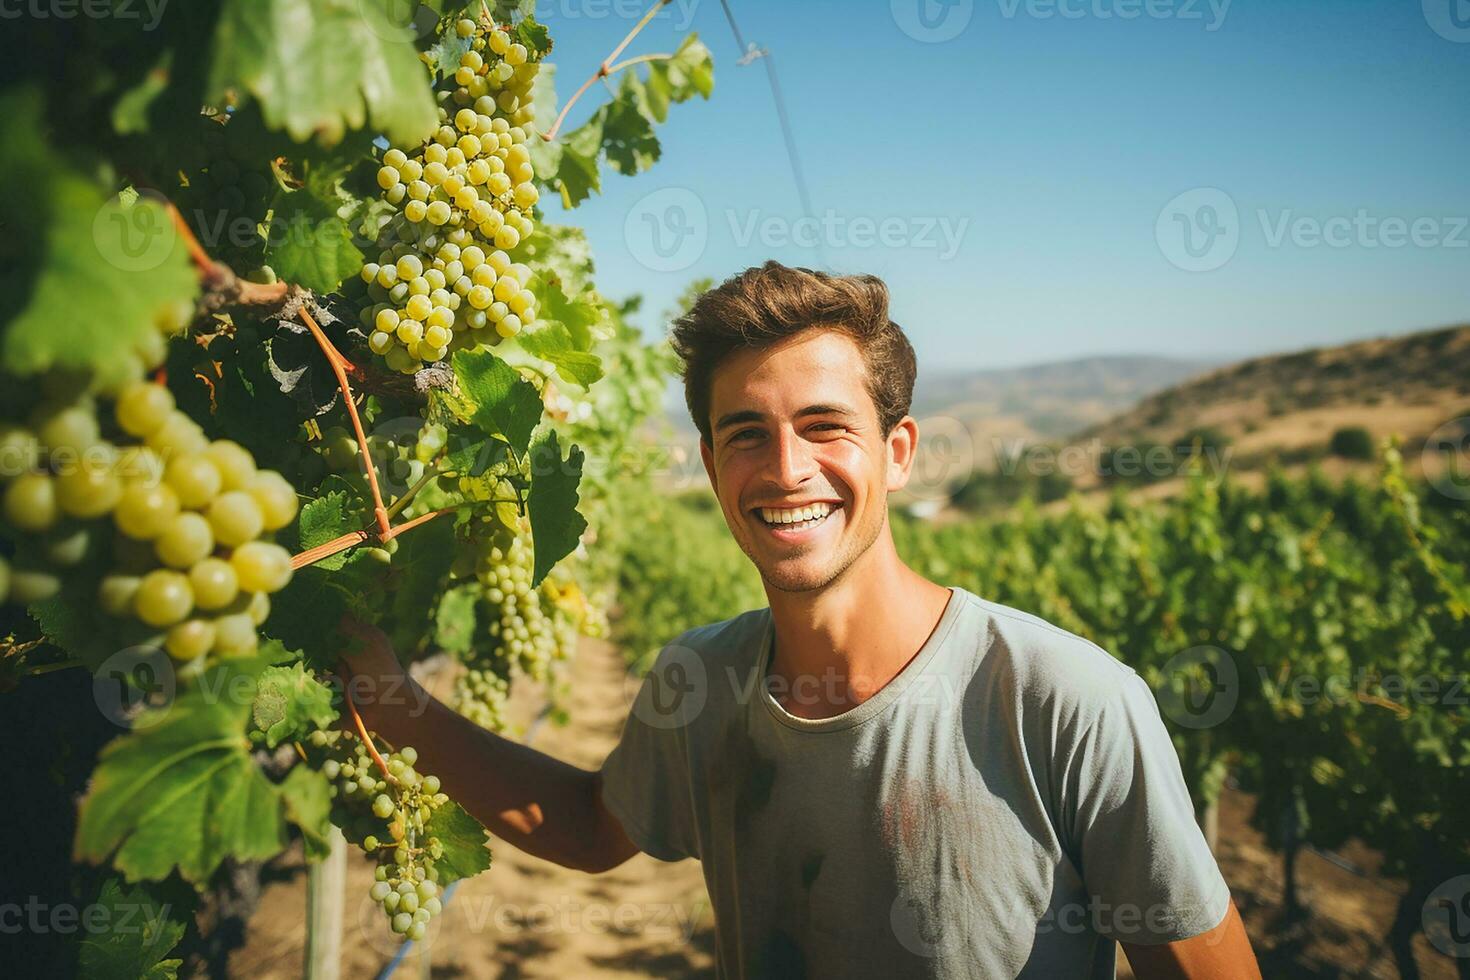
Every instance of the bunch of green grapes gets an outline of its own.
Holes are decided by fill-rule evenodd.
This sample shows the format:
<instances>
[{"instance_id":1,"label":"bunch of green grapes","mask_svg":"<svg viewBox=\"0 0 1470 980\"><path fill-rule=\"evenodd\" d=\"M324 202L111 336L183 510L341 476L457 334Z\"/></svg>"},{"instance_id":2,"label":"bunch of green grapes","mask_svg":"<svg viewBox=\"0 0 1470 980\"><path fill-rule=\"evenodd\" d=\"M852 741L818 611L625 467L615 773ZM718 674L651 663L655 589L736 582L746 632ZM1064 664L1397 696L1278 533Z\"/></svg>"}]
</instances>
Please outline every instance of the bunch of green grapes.
<instances>
[{"instance_id":1,"label":"bunch of green grapes","mask_svg":"<svg viewBox=\"0 0 1470 980\"><path fill-rule=\"evenodd\" d=\"M381 493L388 501L406 492L421 480L428 466L446 445L448 436L446 427L440 423L428 422L416 417L399 417L376 422L367 433L369 457L373 465ZM342 425L332 425L322 430L321 440L313 444L325 470L341 474L366 496L367 488L360 461L360 447L354 435Z\"/></svg>"},{"instance_id":2,"label":"bunch of green grapes","mask_svg":"<svg viewBox=\"0 0 1470 980\"><path fill-rule=\"evenodd\" d=\"M250 134L237 138L235 122L226 114L200 116L196 159L185 171L188 186L180 191L181 206L195 228L215 232L217 240L210 249L233 261L245 257L257 258L264 244L259 228L270 208L275 182L268 165L259 164L248 145Z\"/></svg>"},{"instance_id":3,"label":"bunch of green grapes","mask_svg":"<svg viewBox=\"0 0 1470 980\"><path fill-rule=\"evenodd\" d=\"M528 287L532 270L509 255L533 230L532 212L539 198L529 154L527 126L533 121L532 89L540 66L531 53L499 26L483 30L466 18L457 25L461 37L472 38L472 46L438 90L440 127L429 141L414 150L391 148L384 152L376 178L386 201L398 209L380 230L376 260L365 263L361 271L370 302L360 313L371 351L385 357L389 368L409 374L455 350L499 343L536 320L536 298Z\"/></svg>"},{"instance_id":4,"label":"bunch of green grapes","mask_svg":"<svg viewBox=\"0 0 1470 980\"><path fill-rule=\"evenodd\" d=\"M330 781L333 800L331 817L347 838L379 861L369 896L382 907L393 932L415 941L423 939L430 919L441 911L436 863L442 856L442 843L426 831L434 811L449 802L436 776L420 774L415 768L417 753L412 747L403 747L386 757L387 775L378 768L362 741L344 733L316 731L307 739L315 751L318 768Z\"/></svg>"},{"instance_id":5,"label":"bunch of green grapes","mask_svg":"<svg viewBox=\"0 0 1470 980\"><path fill-rule=\"evenodd\" d=\"M278 472L258 469L249 451L229 440L209 440L197 423L176 408L168 388L138 379L118 392L110 418L99 412L95 397L85 394L66 401L43 402L25 425L11 425L0 434L0 454L5 457L0 515L16 540L18 566L10 570L8 600L33 603L58 593L62 574L92 552L94 541L109 553L92 557L109 569L100 581L97 602L111 616L134 618L162 632L162 645L179 661L194 661L209 653L235 655L252 651L269 610L268 594L283 588L292 576L290 553L262 536L290 524L297 512L296 491Z\"/></svg>"},{"instance_id":6,"label":"bunch of green grapes","mask_svg":"<svg viewBox=\"0 0 1470 980\"><path fill-rule=\"evenodd\" d=\"M457 711L481 727L492 731L501 732L506 730L508 723L505 712L509 695L510 679L505 672L507 665L499 661L486 664L473 663L457 678L453 698L453 703Z\"/></svg>"}]
</instances>

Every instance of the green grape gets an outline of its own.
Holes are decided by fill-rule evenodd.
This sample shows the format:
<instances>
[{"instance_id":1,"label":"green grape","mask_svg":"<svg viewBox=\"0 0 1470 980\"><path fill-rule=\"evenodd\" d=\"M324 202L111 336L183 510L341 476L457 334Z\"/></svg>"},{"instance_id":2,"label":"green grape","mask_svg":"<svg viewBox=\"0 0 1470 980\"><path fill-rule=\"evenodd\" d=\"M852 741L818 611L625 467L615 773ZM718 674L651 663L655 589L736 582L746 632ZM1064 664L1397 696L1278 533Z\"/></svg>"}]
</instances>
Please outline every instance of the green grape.
<instances>
[{"instance_id":1,"label":"green grape","mask_svg":"<svg viewBox=\"0 0 1470 980\"><path fill-rule=\"evenodd\" d=\"M208 556L214 548L214 538L210 523L202 515L186 511L175 516L154 540L155 551L160 561L173 568L186 569Z\"/></svg>"},{"instance_id":2,"label":"green grape","mask_svg":"<svg viewBox=\"0 0 1470 980\"><path fill-rule=\"evenodd\" d=\"M193 595L188 579L181 573L165 569L158 569L143 577L134 597L134 610L139 619L151 626L160 627L169 626L184 619L193 607Z\"/></svg>"},{"instance_id":3,"label":"green grape","mask_svg":"<svg viewBox=\"0 0 1470 980\"><path fill-rule=\"evenodd\" d=\"M169 627L165 636L165 648L171 656L180 661L189 661L204 655L215 645L215 624L204 618L191 618Z\"/></svg>"},{"instance_id":4,"label":"green grape","mask_svg":"<svg viewBox=\"0 0 1470 980\"><path fill-rule=\"evenodd\" d=\"M260 508L260 514L267 530L278 530L294 521L298 506L294 485L274 470L260 470L250 481L250 494Z\"/></svg>"},{"instance_id":5,"label":"green grape","mask_svg":"<svg viewBox=\"0 0 1470 980\"><path fill-rule=\"evenodd\" d=\"M214 642L214 652L226 657L243 655L253 652L258 646L259 637L256 624L248 613L241 612L228 614L216 617L213 621L215 631Z\"/></svg>"},{"instance_id":6,"label":"green grape","mask_svg":"<svg viewBox=\"0 0 1470 980\"><path fill-rule=\"evenodd\" d=\"M216 541L223 545L231 547L254 541L266 528L261 508L254 497L244 490L227 490L210 503L207 512L208 520Z\"/></svg>"},{"instance_id":7,"label":"green grape","mask_svg":"<svg viewBox=\"0 0 1470 980\"><path fill-rule=\"evenodd\" d=\"M91 408L80 405L72 405L53 414L39 425L37 434L40 444L53 454L59 450L77 454L84 453L100 440L100 433L95 413Z\"/></svg>"},{"instance_id":8,"label":"green grape","mask_svg":"<svg viewBox=\"0 0 1470 980\"><path fill-rule=\"evenodd\" d=\"M178 496L168 484L132 483L124 489L113 512L113 517L119 529L128 536L142 540L154 539L166 528L179 513L181 508Z\"/></svg>"},{"instance_id":9,"label":"green grape","mask_svg":"<svg viewBox=\"0 0 1470 980\"><path fill-rule=\"evenodd\" d=\"M188 453L172 457L167 464L164 479L168 486L174 491L183 507L197 510L205 507L223 490L223 478L219 467L205 453Z\"/></svg>"},{"instance_id":10,"label":"green grape","mask_svg":"<svg viewBox=\"0 0 1470 980\"><path fill-rule=\"evenodd\" d=\"M45 569L14 567L10 572L9 601L24 604L44 601L53 597L60 591L61 581L59 577Z\"/></svg>"},{"instance_id":11,"label":"green grape","mask_svg":"<svg viewBox=\"0 0 1470 980\"><path fill-rule=\"evenodd\" d=\"M123 489L122 482L112 469L111 464L83 461L57 476L55 483L55 498L62 511L74 517L85 518L100 517L114 508L121 497Z\"/></svg>"},{"instance_id":12,"label":"green grape","mask_svg":"<svg viewBox=\"0 0 1470 980\"><path fill-rule=\"evenodd\" d=\"M78 564L86 555L91 539L89 528L82 526L68 526L61 528L54 528L48 533L43 546L44 555L50 564L58 566L72 566Z\"/></svg>"},{"instance_id":13,"label":"green grape","mask_svg":"<svg viewBox=\"0 0 1470 980\"><path fill-rule=\"evenodd\" d=\"M256 467L252 455L237 443L227 440L215 440L208 445L205 454L218 469L221 475L223 489L227 491L247 489L256 473Z\"/></svg>"},{"instance_id":14,"label":"green grape","mask_svg":"<svg viewBox=\"0 0 1470 980\"><path fill-rule=\"evenodd\" d=\"M278 591L288 583L293 573L290 554L282 547L273 543L261 541L249 541L235 549L230 558L230 563L237 575L241 588L253 592L262 593Z\"/></svg>"},{"instance_id":15,"label":"green grape","mask_svg":"<svg viewBox=\"0 0 1470 980\"><path fill-rule=\"evenodd\" d=\"M13 480L6 489L3 501L4 520L21 530L34 532L46 530L57 521L60 515L53 478L43 473L25 473Z\"/></svg>"},{"instance_id":16,"label":"green grape","mask_svg":"<svg viewBox=\"0 0 1470 980\"><path fill-rule=\"evenodd\" d=\"M141 583L141 576L114 574L103 577L99 585L98 603L107 614L119 617L129 615L133 607L134 599Z\"/></svg>"},{"instance_id":17,"label":"green grape","mask_svg":"<svg viewBox=\"0 0 1470 980\"><path fill-rule=\"evenodd\" d=\"M235 568L230 562L214 557L206 557L193 565L187 572L196 603L202 609L215 610L227 606L234 601L240 590L239 580Z\"/></svg>"}]
</instances>

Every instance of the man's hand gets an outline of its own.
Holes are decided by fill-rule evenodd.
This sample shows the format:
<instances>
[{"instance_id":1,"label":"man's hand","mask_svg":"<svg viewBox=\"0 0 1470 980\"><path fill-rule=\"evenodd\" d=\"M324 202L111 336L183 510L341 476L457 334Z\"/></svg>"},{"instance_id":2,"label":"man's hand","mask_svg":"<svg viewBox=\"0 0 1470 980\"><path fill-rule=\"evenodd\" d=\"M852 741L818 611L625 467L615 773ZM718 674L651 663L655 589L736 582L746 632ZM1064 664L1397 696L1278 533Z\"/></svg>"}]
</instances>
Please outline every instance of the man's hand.
<instances>
[{"instance_id":1,"label":"man's hand","mask_svg":"<svg viewBox=\"0 0 1470 980\"><path fill-rule=\"evenodd\" d=\"M599 773L585 771L475 726L472 722L432 699L400 664L384 631L345 614L337 623L344 640L338 665L347 693L361 712L365 724L396 746L412 744L427 768L440 778L445 791L495 835L530 853L569 867L596 873L616 866L638 852L612 814L602 805Z\"/></svg>"}]
</instances>

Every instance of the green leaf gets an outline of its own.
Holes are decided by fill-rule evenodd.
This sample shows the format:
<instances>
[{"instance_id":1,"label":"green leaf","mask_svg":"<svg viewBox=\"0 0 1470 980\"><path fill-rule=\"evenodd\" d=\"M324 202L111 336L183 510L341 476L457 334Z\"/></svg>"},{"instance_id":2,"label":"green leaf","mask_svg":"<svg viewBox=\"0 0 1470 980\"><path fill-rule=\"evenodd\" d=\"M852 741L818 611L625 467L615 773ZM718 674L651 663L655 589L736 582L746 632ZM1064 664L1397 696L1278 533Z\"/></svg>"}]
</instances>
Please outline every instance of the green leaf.
<instances>
[{"instance_id":1,"label":"green leaf","mask_svg":"<svg viewBox=\"0 0 1470 980\"><path fill-rule=\"evenodd\" d=\"M488 351L458 351L453 357L453 369L465 398L474 406L472 422L484 432L504 438L518 456L524 455L529 447L531 435L542 415L543 405L537 389L506 362Z\"/></svg>"},{"instance_id":2,"label":"green leaf","mask_svg":"<svg viewBox=\"0 0 1470 980\"><path fill-rule=\"evenodd\" d=\"M333 691L305 669L300 661L288 667L269 667L260 677L252 709L254 725L264 734L268 748L274 748L283 741L303 738L312 731L328 727L339 715L333 704Z\"/></svg>"},{"instance_id":3,"label":"green leaf","mask_svg":"<svg viewBox=\"0 0 1470 980\"><path fill-rule=\"evenodd\" d=\"M330 821L331 797L329 781L320 772L304 764L295 765L279 786L288 819L301 829L308 859L320 860L330 852Z\"/></svg>"},{"instance_id":4,"label":"green leaf","mask_svg":"<svg viewBox=\"0 0 1470 980\"><path fill-rule=\"evenodd\" d=\"M440 470L455 472L463 476L477 477L508 458L506 444L483 434L479 429L455 423L448 426L447 450Z\"/></svg>"},{"instance_id":5,"label":"green leaf","mask_svg":"<svg viewBox=\"0 0 1470 980\"><path fill-rule=\"evenodd\" d=\"M644 85L633 72L627 72L623 76L617 97L597 111L603 115L603 129L602 148L610 165L621 174L631 176L650 168L660 158L661 150L659 142L653 131L653 124L641 104L644 99Z\"/></svg>"},{"instance_id":6,"label":"green leaf","mask_svg":"<svg viewBox=\"0 0 1470 980\"><path fill-rule=\"evenodd\" d=\"M607 320L608 314L605 306L596 293L590 290L574 298L564 292L558 279L549 271L540 277L536 292L540 304L539 317L565 326L575 350L590 351L596 340L593 329Z\"/></svg>"},{"instance_id":7,"label":"green leaf","mask_svg":"<svg viewBox=\"0 0 1470 980\"><path fill-rule=\"evenodd\" d=\"M360 529L357 512L347 493L343 491L331 491L323 496L310 501L300 508L297 520L299 540L302 550L307 550L327 543L351 531ZM313 563L311 567L326 570L340 569L348 562L352 552L346 550Z\"/></svg>"},{"instance_id":8,"label":"green leaf","mask_svg":"<svg viewBox=\"0 0 1470 980\"><path fill-rule=\"evenodd\" d=\"M192 301L198 291L197 276L158 196L145 193L127 204L65 167L70 155L46 145L40 134L46 130L39 97L25 90L0 96L0 118L6 119L6 138L0 141L0 167L14 186L25 192L0 195L0 226L8 230L0 246L0 288L8 298L6 313L0 314L0 363L13 374L28 375L56 368L93 369L105 380L123 380L139 369L132 351L157 330L154 320L163 311Z\"/></svg>"},{"instance_id":9,"label":"green leaf","mask_svg":"<svg viewBox=\"0 0 1470 980\"><path fill-rule=\"evenodd\" d=\"M259 101L269 126L284 129L299 142L319 134L325 144L335 143L345 131L370 125L399 147L420 144L438 125L428 72L418 58L411 30L396 21L392 13L403 6L382 0L224 0L215 31L206 100L219 103L232 87L248 92Z\"/></svg>"},{"instance_id":10,"label":"green leaf","mask_svg":"<svg viewBox=\"0 0 1470 980\"><path fill-rule=\"evenodd\" d=\"M364 256L353 240L347 221L338 216L334 205L304 190L278 195L265 251L265 260L282 279L322 293L334 292L346 278L357 275L362 266Z\"/></svg>"},{"instance_id":11,"label":"green leaf","mask_svg":"<svg viewBox=\"0 0 1470 980\"><path fill-rule=\"evenodd\" d=\"M412 529L397 538L398 548L389 567L385 587L388 603L386 618L389 628L388 634L394 649L406 653L416 651L425 641L425 622L440 592L454 557L454 524L447 516Z\"/></svg>"},{"instance_id":12,"label":"green leaf","mask_svg":"<svg viewBox=\"0 0 1470 980\"><path fill-rule=\"evenodd\" d=\"M555 365L560 376L584 388L588 388L603 376L601 360L597 355L578 349L565 325L551 320L519 335L519 342L526 351Z\"/></svg>"},{"instance_id":13,"label":"green leaf","mask_svg":"<svg viewBox=\"0 0 1470 980\"><path fill-rule=\"evenodd\" d=\"M547 28L535 20L533 14L535 4L531 3L531 10L526 10L523 19L513 27L511 32L514 40L527 48L532 60L543 57L552 50L552 42ZM537 84L541 81L538 75Z\"/></svg>"},{"instance_id":14,"label":"green leaf","mask_svg":"<svg viewBox=\"0 0 1470 980\"><path fill-rule=\"evenodd\" d=\"M459 805L452 801L435 809L425 827L425 834L438 838L443 848L443 856L435 862L441 886L446 886L456 880L471 877L491 867L491 854L488 848L488 835L482 825Z\"/></svg>"},{"instance_id":15,"label":"green leaf","mask_svg":"<svg viewBox=\"0 0 1470 980\"><path fill-rule=\"evenodd\" d=\"M87 908L101 910L93 914L107 926L101 929L85 928L79 943L78 972L89 980L175 980L182 959L162 959L178 944L186 929L186 923L170 917L173 911L170 905L157 901L145 885L125 886L115 878L108 878L103 883L95 902Z\"/></svg>"},{"instance_id":16,"label":"green leaf","mask_svg":"<svg viewBox=\"0 0 1470 980\"><path fill-rule=\"evenodd\" d=\"M531 452L531 488L527 499L534 547L533 587L541 582L557 562L575 549L588 523L576 509L579 502L578 488L585 456L579 447L572 445L566 460L562 459L556 429L542 429Z\"/></svg>"},{"instance_id":17,"label":"green leaf","mask_svg":"<svg viewBox=\"0 0 1470 980\"><path fill-rule=\"evenodd\" d=\"M105 746L80 812L75 849L77 859L98 862L109 858L129 881L164 879L175 867L189 883L203 884L225 858L266 859L284 847L284 826L279 791L256 767L245 732L258 675L272 662L288 655L278 644L268 644L255 658L229 661L204 673L172 705L143 714L132 731Z\"/></svg>"},{"instance_id":18,"label":"green leaf","mask_svg":"<svg viewBox=\"0 0 1470 980\"><path fill-rule=\"evenodd\" d=\"M477 630L477 602L481 589L478 583L470 582L446 590L441 597L435 618L435 644L447 652L462 656L471 650Z\"/></svg>"}]
</instances>

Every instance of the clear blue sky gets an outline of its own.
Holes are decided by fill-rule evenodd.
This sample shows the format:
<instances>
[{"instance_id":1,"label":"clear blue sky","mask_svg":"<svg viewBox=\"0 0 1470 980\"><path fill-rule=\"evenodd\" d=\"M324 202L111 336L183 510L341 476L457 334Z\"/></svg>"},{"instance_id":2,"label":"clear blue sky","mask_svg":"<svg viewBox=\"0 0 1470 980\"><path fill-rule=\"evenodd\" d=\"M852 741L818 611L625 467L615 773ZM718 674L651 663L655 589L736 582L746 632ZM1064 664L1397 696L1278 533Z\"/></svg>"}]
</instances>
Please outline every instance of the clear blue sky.
<instances>
[{"instance_id":1,"label":"clear blue sky","mask_svg":"<svg viewBox=\"0 0 1470 980\"><path fill-rule=\"evenodd\" d=\"M893 290L893 316L910 333L925 369L1006 366L1105 352L1221 357L1331 343L1470 320L1470 0L1142 0L868 0L785 2L730 0L740 29L774 54L824 243L821 252L778 238L802 215L763 67L737 65L738 50L718 0L676 0L629 48L631 54L670 50L684 30L696 30L716 57L714 98L675 107L660 132L664 159L637 179L605 172L603 189L572 216L589 231L605 294L645 294L650 331L690 278L723 276L766 259L882 275ZM542 0L538 15L554 30L559 93L565 99L642 13L642 0ZM693 229L674 254L651 252L651 234ZM852 241L889 218L889 244ZM573 109L573 126L600 104L595 90Z\"/></svg>"}]
</instances>

